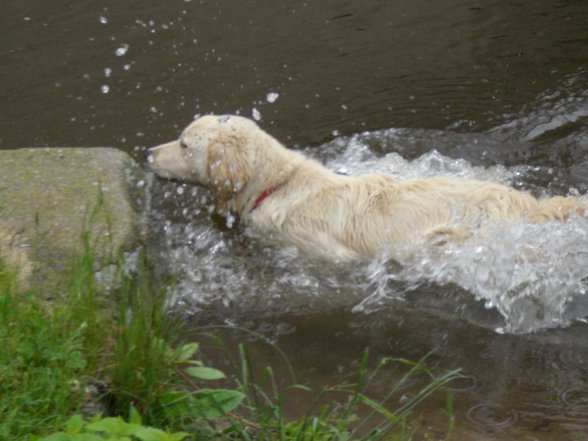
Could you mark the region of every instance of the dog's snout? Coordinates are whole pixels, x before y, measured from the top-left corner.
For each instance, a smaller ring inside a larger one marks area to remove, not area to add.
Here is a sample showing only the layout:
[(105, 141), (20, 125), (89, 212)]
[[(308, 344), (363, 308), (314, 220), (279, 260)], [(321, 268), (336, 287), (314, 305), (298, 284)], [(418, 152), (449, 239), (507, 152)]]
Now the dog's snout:
[(145, 150), (144, 155), (145, 160), (150, 164), (152, 163), (154, 159), (152, 149), (149, 148)]

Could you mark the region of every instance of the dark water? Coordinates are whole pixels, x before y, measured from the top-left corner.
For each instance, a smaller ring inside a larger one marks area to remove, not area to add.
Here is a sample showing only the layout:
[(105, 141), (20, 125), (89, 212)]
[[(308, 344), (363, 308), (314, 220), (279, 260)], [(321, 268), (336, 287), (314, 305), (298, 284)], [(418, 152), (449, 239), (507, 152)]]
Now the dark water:
[[(289, 145), (302, 148), (335, 168), (356, 172), (374, 168), (404, 176), (443, 173), (504, 182), (539, 193), (588, 192), (588, 3), (584, 1), (331, 1), (189, 1), (24, 1), (3, 3), (0, 18), (0, 149), (34, 146), (117, 146), (139, 159), (144, 148), (172, 138), (198, 113), (260, 113), (260, 125)], [(456, 250), (450, 262), (430, 255), (402, 273), (377, 263), (364, 268), (340, 268), (316, 264), (244, 231), (223, 231), (209, 221), (205, 191), (157, 182), (152, 193), (164, 203), (156, 215), (167, 234), (170, 259), (181, 269), (177, 300), (201, 322), (226, 322), (251, 327), (277, 342), (289, 354), (300, 380), (315, 385), (350, 380), (364, 346), (370, 346), (374, 358), (387, 355), (417, 359), (431, 352), (430, 363), (441, 368), (461, 367), (473, 379), (456, 385), (455, 398), (458, 440), (582, 440), (588, 438), (588, 326), (580, 320), (588, 310), (582, 285), (588, 247), (586, 222), (578, 219), (568, 227), (508, 232), (502, 243), (479, 243), (483, 259), (471, 265), (480, 249)], [(520, 247), (531, 245), (545, 252), (547, 264), (513, 269), (509, 260)], [(426, 413), (429, 423), (443, 428), (443, 399), (429, 403)], [(251, 343), (260, 364), (281, 362), (264, 344)], [(394, 372), (384, 373), (380, 388), (393, 381)], [(435, 276), (425, 284), (416, 283), (426, 275)]]

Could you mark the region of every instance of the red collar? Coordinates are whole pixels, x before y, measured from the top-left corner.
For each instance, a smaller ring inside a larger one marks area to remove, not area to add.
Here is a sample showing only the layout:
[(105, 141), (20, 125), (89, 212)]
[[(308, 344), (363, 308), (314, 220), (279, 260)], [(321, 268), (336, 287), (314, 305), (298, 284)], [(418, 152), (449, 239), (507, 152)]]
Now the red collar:
[(283, 184), (278, 185), (270, 188), (261, 193), (257, 199), (255, 201), (251, 209), (251, 213), (253, 211), (261, 205), (267, 197), (268, 197), (274, 192), (280, 188)]

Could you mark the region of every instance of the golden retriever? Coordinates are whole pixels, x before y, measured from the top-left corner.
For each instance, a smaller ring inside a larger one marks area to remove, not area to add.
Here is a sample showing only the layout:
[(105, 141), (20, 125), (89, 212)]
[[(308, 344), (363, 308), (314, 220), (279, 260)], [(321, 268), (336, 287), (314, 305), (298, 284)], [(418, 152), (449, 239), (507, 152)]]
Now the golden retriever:
[(354, 176), (338, 175), (317, 162), (285, 147), (246, 117), (228, 115), (222, 116), (206, 115), (192, 122), (182, 133), (179, 139), (147, 150), (147, 162), (158, 176), (207, 186), (213, 194), (216, 210), (223, 215), (233, 214), (258, 231), (298, 247), (301, 251), (333, 261), (344, 261), (372, 257), (383, 251), (398, 259), (406, 247), (423, 244), (441, 245), (450, 242), (462, 242), (488, 225), (538, 223), (554, 220), (563, 221), (576, 211), (583, 216), (588, 206), (573, 197), (556, 197), (541, 199), (506, 186), (489, 182), (448, 177), (437, 177), (402, 181), (385, 174), (369, 174)]

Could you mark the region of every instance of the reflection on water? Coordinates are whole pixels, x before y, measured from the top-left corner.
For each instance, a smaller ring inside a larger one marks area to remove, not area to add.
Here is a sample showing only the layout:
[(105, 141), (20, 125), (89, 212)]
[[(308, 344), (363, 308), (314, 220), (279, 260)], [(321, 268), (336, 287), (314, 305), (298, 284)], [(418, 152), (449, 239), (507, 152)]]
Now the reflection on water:
[[(0, 19), (0, 76), (5, 93), (0, 103), (0, 148), (54, 145), (115, 145), (140, 158), (142, 149), (173, 137), (198, 113), (238, 113), (258, 119), (263, 127), (290, 145), (309, 146), (305, 151), (339, 172), (383, 171), (404, 178), (443, 173), (507, 183), (538, 195), (588, 193), (588, 8), (585, 2), (420, 0), (344, 2), (329, 0), (311, 2), (260, 0), (239, 3), (218, 0), (85, 2), (20, 0), (3, 4)], [(167, 247), (164, 255), (179, 276), (174, 301), (197, 322), (232, 323), (256, 329), (275, 341), (290, 355), (300, 378), (315, 386), (350, 378), (357, 366), (352, 363), (367, 345), (375, 356), (391, 355), (417, 359), (431, 352), (430, 362), (443, 368), (462, 367), (472, 380), (455, 386), (457, 426), (455, 440), (583, 440), (588, 437), (586, 324), (577, 320), (586, 315), (586, 219), (575, 218), (569, 223), (506, 229), (441, 255), (432, 250), (417, 249), (410, 265), (400, 268), (384, 259), (353, 268), (313, 262), (252, 232), (211, 222), (207, 191), (158, 182), (154, 185), (153, 214)], [(265, 346), (252, 343), (256, 359), (279, 366), (281, 361), (268, 355)], [(442, 403), (433, 401), (428, 409), (430, 421), (443, 423)]]

